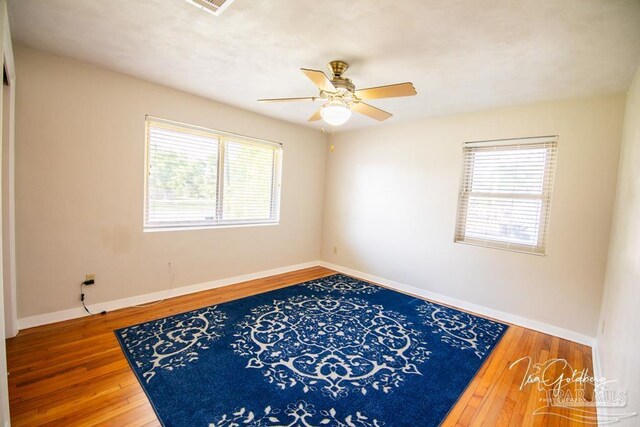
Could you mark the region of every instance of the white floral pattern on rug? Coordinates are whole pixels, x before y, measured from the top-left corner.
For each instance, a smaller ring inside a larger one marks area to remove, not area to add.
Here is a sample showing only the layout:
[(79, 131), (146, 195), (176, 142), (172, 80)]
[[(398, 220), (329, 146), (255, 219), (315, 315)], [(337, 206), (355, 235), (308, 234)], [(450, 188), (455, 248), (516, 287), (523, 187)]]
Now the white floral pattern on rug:
[(336, 410), (332, 408), (325, 410), (316, 410), (314, 406), (303, 401), (299, 401), (294, 404), (289, 404), (284, 411), (267, 407), (259, 414), (248, 410), (244, 407), (238, 409), (231, 414), (226, 414), (220, 417), (214, 422), (209, 424), (209, 427), (237, 427), (241, 426), (254, 427), (268, 427), (272, 426), (287, 427), (320, 427), (324, 426), (343, 427), (382, 427), (384, 423), (368, 417), (359, 411), (341, 418), (337, 416)]
[(378, 292), (380, 288), (364, 281), (340, 274), (334, 275), (307, 282), (303, 285), (313, 291), (321, 291), (336, 292), (342, 294), (372, 294)]
[(425, 301), (417, 309), (424, 324), (432, 327), (434, 334), (440, 335), (441, 341), (461, 350), (473, 351), (478, 358), (483, 358), (493, 346), (506, 327), (506, 325), (484, 318)]
[(354, 391), (365, 394), (372, 389), (387, 393), (400, 386), (407, 376), (421, 375), (417, 365), (423, 363), (430, 355), (422, 333), (414, 329), (404, 316), (360, 299), (340, 297), (299, 295), (254, 308), (251, 314), (238, 324), (237, 340), (231, 345), (237, 354), (249, 358), (247, 368), (261, 369), (266, 380), (282, 389), (300, 385), (304, 393), (319, 390), (333, 399), (339, 399)]
[(137, 367), (143, 371), (142, 376), (148, 384), (159, 370), (174, 370), (199, 360), (199, 352), (208, 349), (207, 344), (216, 340), (222, 336), (222, 329), (227, 318), (225, 314), (220, 311), (213, 306), (129, 327), (120, 331), (120, 336), (125, 347), (130, 354)]

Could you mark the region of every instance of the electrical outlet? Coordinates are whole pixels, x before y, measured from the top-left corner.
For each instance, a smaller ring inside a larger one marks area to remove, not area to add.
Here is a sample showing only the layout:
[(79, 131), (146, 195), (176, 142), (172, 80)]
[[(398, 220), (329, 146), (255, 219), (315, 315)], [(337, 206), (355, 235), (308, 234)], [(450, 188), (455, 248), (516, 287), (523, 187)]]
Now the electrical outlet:
[(94, 273), (90, 273), (85, 275), (85, 279), (86, 281), (93, 280), (95, 281), (96, 279), (96, 274)]
[(604, 334), (606, 326), (606, 319), (603, 319), (602, 321), (601, 334)]
[(339, 247), (335, 246), (333, 248), (333, 254), (336, 255), (338, 254), (338, 248)]

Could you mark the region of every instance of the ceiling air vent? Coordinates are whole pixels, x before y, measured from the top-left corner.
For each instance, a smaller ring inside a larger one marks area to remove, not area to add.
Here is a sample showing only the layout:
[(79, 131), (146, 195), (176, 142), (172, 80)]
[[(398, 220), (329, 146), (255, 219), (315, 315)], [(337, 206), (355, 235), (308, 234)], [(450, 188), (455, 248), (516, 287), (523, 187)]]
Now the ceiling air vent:
[(218, 16), (235, 0), (186, 0), (187, 2), (196, 6), (203, 10), (204, 10)]

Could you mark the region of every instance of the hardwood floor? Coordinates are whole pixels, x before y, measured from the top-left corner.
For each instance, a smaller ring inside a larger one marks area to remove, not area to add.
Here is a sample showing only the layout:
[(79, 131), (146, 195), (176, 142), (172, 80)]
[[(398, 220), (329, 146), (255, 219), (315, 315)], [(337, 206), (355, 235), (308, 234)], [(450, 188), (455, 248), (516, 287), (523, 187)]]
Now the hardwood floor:
[[(7, 342), (11, 414), (12, 424), (16, 426), (75, 425), (150, 426), (159, 425), (151, 405), (124, 357), (112, 330), (161, 317), (239, 298), (336, 273), (320, 266), (298, 271), (171, 299), (149, 307), (129, 308), (108, 313), (103, 316), (93, 316), (25, 330)], [(543, 395), (531, 384), (520, 390), (520, 384), (527, 370), (526, 363), (518, 363), (512, 370), (508, 367), (523, 356), (531, 356), (534, 363), (554, 358), (564, 358), (576, 369), (587, 368), (592, 371), (591, 348), (586, 346), (516, 326), (511, 326), (445, 420), (443, 426), (575, 426), (583, 424), (568, 419), (569, 411), (549, 409), (560, 415), (533, 415), (534, 410), (544, 404), (539, 400)], [(558, 375), (560, 367), (550, 369)], [(593, 390), (587, 390), (588, 398)]]

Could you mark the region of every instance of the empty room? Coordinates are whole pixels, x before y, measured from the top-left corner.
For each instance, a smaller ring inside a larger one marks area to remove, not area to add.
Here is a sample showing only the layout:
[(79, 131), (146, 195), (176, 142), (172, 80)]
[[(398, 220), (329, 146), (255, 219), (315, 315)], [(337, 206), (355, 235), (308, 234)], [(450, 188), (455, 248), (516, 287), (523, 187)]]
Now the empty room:
[(0, 425), (7, 426), (328, 427), (535, 426), (640, 426), (640, 0), (0, 0), (0, 43), (4, 67), (0, 109), (0, 224)]

